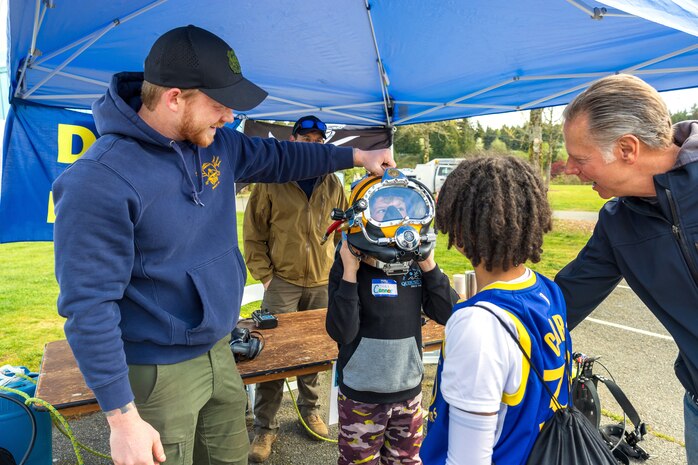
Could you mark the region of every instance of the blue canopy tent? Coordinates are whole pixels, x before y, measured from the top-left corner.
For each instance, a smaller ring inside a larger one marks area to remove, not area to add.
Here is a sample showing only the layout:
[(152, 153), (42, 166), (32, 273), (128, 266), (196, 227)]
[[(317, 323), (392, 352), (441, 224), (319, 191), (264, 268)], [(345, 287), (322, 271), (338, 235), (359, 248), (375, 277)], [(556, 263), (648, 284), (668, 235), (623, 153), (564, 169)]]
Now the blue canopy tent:
[[(245, 116), (254, 119), (294, 120), (310, 112), (329, 122), (369, 126), (393, 126), (565, 104), (592, 81), (605, 75), (622, 72), (637, 74), (661, 91), (698, 86), (698, 8), (690, 0), (606, 0), (602, 3), (577, 0), (451, 0), (429, 2), (422, 0), (349, 0), (288, 2), (265, 0), (246, 1), (214, 0), (195, 2), (188, 0), (115, 0), (97, 3), (78, 0), (9, 0), (9, 24), (12, 109), (5, 141), (24, 140), (23, 153), (13, 157), (5, 150), (0, 211), (0, 242), (51, 239), (50, 183), (64, 167), (82, 153), (91, 136), (57, 127), (55, 115), (42, 127), (39, 113), (55, 109), (64, 122), (70, 118), (66, 108), (87, 109), (105, 90), (113, 72), (141, 70), (147, 52), (160, 33), (190, 23), (213, 31), (233, 46), (246, 76), (269, 92), (269, 98)], [(38, 169), (29, 169), (30, 159), (48, 155)], [(60, 141), (73, 144), (61, 158)], [(20, 180), (29, 186), (19, 195)], [(89, 121), (69, 125), (89, 128)], [(25, 218), (28, 211), (39, 211), (31, 218)]]

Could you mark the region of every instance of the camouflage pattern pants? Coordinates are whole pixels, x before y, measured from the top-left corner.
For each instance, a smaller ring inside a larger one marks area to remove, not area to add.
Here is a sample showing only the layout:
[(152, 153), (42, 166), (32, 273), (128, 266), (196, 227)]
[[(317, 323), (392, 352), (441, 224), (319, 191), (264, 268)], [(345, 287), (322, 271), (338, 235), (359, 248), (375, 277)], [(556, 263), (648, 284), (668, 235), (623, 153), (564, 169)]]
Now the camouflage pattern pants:
[(419, 451), (423, 438), (423, 418), (421, 406), (422, 394), (403, 402), (384, 404), (376, 404), (357, 402), (346, 397), (340, 392), (338, 398), (339, 422), (339, 435), (338, 439), (339, 455), (338, 465), (353, 465), (358, 464), (375, 465), (420, 464)]

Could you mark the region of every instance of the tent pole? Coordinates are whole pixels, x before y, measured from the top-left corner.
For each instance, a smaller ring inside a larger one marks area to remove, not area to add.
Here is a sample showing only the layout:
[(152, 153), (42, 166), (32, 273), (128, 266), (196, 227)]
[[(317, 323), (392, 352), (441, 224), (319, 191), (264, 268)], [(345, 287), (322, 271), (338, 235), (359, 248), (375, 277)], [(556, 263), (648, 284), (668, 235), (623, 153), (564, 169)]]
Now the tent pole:
[(98, 34), (88, 41), (82, 46), (59, 65), (50, 73), (46, 76), (20, 97), (27, 98), (74, 60), (78, 56), (100, 38), (119, 24), (118, 20), (114, 20), (110, 25), (105, 28)]
[(81, 38), (74, 42), (46, 55), (43, 55), (40, 59), (35, 62), (35, 64), (41, 64), (55, 56), (62, 54), (62, 53), (75, 47), (80, 44), (81, 44), (90, 39), (100, 31), (96, 31), (87, 36)]
[[(71, 49), (84, 42), (91, 39), (94, 35), (99, 34), (101, 30), (97, 30), (57, 50), (43, 56), (34, 63), (36, 64), (40, 64), (70, 49)], [(168, 0), (159, 0), (147, 6), (118, 20), (122, 24), (147, 11), (167, 1)]]
[(638, 75), (663, 74), (679, 73), (688, 72), (693, 72), (698, 71), (698, 65), (693, 67), (669, 68), (658, 69), (642, 70), (638, 70), (633, 72), (633, 74)]
[[(167, 1), (168, 0), (158, 0), (122, 18), (115, 19), (107, 26), (91, 34), (88, 39), (84, 39), (74, 42), (74, 45), (84, 42), (86, 43), (59, 65), (50, 73), (25, 93), (18, 95), (23, 98), (27, 98), (49, 80), (69, 64), (84, 51), (103, 36), (115, 27), (148, 11)], [(62, 49), (66, 50), (73, 47), (64, 48)]]
[(631, 71), (634, 71), (639, 69), (674, 57), (698, 49), (698, 44), (694, 44), (694, 45), (666, 54), (651, 60), (646, 61), (631, 67), (623, 69), (618, 73), (627, 73)]
[(248, 115), (252, 119), (257, 119), (294, 114), (301, 110), (324, 112), (334, 114), (352, 119), (366, 122), (380, 126), (384, 126), (386, 122), (373, 119), (345, 113), (335, 110), (365, 107), (379, 105), (383, 105), (385, 102), (380, 101), (351, 105), (345, 105), (322, 107), (311, 105), (277, 97), (270, 96), (266, 99), (297, 106), (302, 108), (277, 112), (272, 112)]
[(385, 122), (388, 127), (393, 127), (392, 119), (390, 113), (390, 108), (392, 108), (392, 103), (389, 102), (389, 94), (386, 87), (389, 85), (389, 79), (386, 72), (381, 58), (371, 14), (371, 6), (368, 0), (364, 0), (367, 16), (376, 55), (376, 59), (383, 100), (383, 104), (386, 120)]
[[(41, 0), (36, 0), (35, 14), (30, 48), (26, 57), (25, 57), (18, 81), (17, 88), (15, 89), (14, 98), (19, 96), (21, 88), (26, 85), (24, 79), (27, 67), (34, 55), (35, 51), (36, 41), (40, 24), (39, 19), (41, 7)], [(43, 14), (41, 16), (43, 19)]]
[[(522, 110), (529, 109), (536, 106), (540, 103), (556, 98), (556, 97), (568, 94), (584, 88), (590, 85), (593, 81), (588, 81), (573, 87), (553, 94), (530, 102), (521, 105), (519, 109)], [(606, 75), (610, 75), (615, 73), (606, 73)]]
[(612, 8), (610, 9), (605, 7), (603, 8), (593, 8), (593, 9), (580, 0), (565, 0), (569, 3), (580, 10), (589, 15), (591, 19), (596, 20), (600, 20), (606, 17), (622, 17), (626, 18), (631, 17), (637, 17), (627, 13), (618, 13), (615, 11), (622, 11)]
[(340, 105), (324, 107), (322, 108), (334, 110), (345, 109), (358, 108), (374, 106), (379, 105), (383, 105), (384, 101), (376, 101), (374, 102), (369, 102), (358, 104), (352, 104)]
[(267, 119), (271, 117), (283, 116), (288, 115), (296, 114), (302, 111), (309, 112), (315, 112), (320, 111), (320, 107), (312, 107), (304, 106), (303, 108), (299, 108), (291, 110), (253, 114), (245, 114), (251, 119), (256, 119), (254, 120), (263, 119)]
[(593, 11), (591, 10), (585, 5), (573, 0), (565, 0), (569, 3), (580, 10), (587, 14), (591, 17), (593, 17)]
[[(57, 75), (71, 79), (79, 81), (93, 84), (101, 86), (107, 88), (109, 87), (109, 82), (101, 81), (94, 79), (84, 77), (60, 71), (55, 73)], [(54, 72), (54, 69), (48, 68), (41, 66), (34, 65), (32, 68), (34, 70), (50, 73)]]
[[(457, 103), (453, 103), (447, 106), (450, 106), (460, 108), (486, 108), (499, 109), (509, 111), (516, 111), (517, 107), (510, 105), (484, 104), (471, 104)], [(404, 101), (400, 100), (394, 102), (397, 104), (407, 105), (430, 106), (442, 106), (443, 102), (412, 101)]]
[[(280, 98), (269, 96), (267, 99), (299, 106), (301, 108), (290, 110), (272, 112), (256, 115), (256, 118), (277, 115), (285, 115), (297, 113), (298, 111), (303, 109), (313, 111), (322, 111), (335, 110), (361, 108), (383, 105), (382, 101), (371, 102), (358, 104), (352, 104), (322, 107), (321, 107), (295, 102)], [(438, 103), (433, 104), (438, 106)]]
[(320, 110), (325, 112), (342, 116), (353, 119), (370, 123), (379, 126), (384, 126), (386, 125), (385, 121), (376, 120), (371, 118), (368, 118), (337, 111), (325, 109), (326, 108), (320, 108)]
[[(601, 75), (604, 76), (615, 74), (650, 74), (666, 72), (670, 72), (670, 70), (641, 70), (640, 68), (646, 67), (689, 52), (698, 49), (698, 44), (690, 46), (635, 65), (616, 72), (608, 72)], [(594, 81), (588, 81), (585, 83), (574, 87), (521, 105), (521, 109), (526, 109), (530, 107), (535, 106), (543, 102), (548, 101), (562, 95), (565, 95), (590, 85)], [(682, 70), (684, 68), (675, 68), (678, 70)], [(695, 67), (687, 67), (689, 70)]]
[(405, 121), (408, 121), (433, 112), (460, 102), (467, 99), (490, 91), (509, 84), (518, 80), (518, 78), (512, 78), (493, 85), (472, 93), (466, 95), (445, 103), (439, 104), (439, 105), (407, 117), (400, 120), (396, 120), (395, 123), (404, 124)]
[(38, 29), (36, 30), (40, 30), (42, 24), (46, 14), (48, 8), (52, 8), (54, 7), (49, 7), (47, 3), (45, 2), (44, 1), (44, 6), (41, 10), (40, 16), (38, 22)]
[[(413, 119), (449, 106), (480, 108), (497, 108), (511, 111), (527, 109), (560, 96), (565, 95), (588, 86), (593, 81), (589, 81), (582, 84), (521, 105), (517, 107), (498, 105), (459, 104), (459, 102), (510, 83), (516, 81), (532, 81), (581, 78), (600, 78), (614, 73), (608, 72), (596, 72), (592, 73), (565, 74), (534, 76), (518, 76), (513, 79), (446, 103), (433, 102), (398, 101), (394, 103), (430, 106), (434, 107), (394, 122), (402, 124), (406, 121)], [(639, 69), (698, 49), (698, 44), (696, 44), (644, 62), (617, 72), (631, 74), (658, 74), (675, 73), (697, 71), (698, 67), (669, 68), (652, 70), (643, 70)]]
[(303, 103), (291, 100), (278, 97), (270, 96), (268, 96), (267, 99), (279, 102), (298, 106), (313, 110), (317, 110), (318, 108), (317, 106)]
[(42, 100), (51, 100), (74, 99), (96, 99), (100, 98), (104, 96), (104, 94), (57, 94), (53, 95), (45, 95), (31, 96), (25, 100), (37, 101)]
[[(316, 107), (304, 106), (303, 110), (322, 112), (334, 114), (352, 119), (366, 122), (380, 126), (384, 126), (386, 122), (373, 119), (350, 114), (323, 107)], [(278, 112), (271, 112), (246, 115), (251, 119), (260, 119), (298, 113), (300, 109), (296, 109), (294, 110), (290, 110)]]
[[(597, 72), (593, 73), (565, 74), (556, 75), (524, 76), (519, 77), (519, 81), (531, 81), (548, 80), (561, 79), (584, 78), (591, 77), (592, 78), (608, 76), (609, 72)], [(664, 74), (688, 72), (696, 71), (698, 67), (693, 66), (691, 67), (663, 68), (647, 70), (628, 68), (627, 72), (631, 70), (633, 74)], [(619, 73), (626, 73), (625, 69)]]
[(591, 73), (579, 73), (563, 74), (551, 75), (529, 76), (519, 76), (518, 80), (523, 81), (528, 81), (551, 80), (562, 79), (585, 78), (593, 78), (602, 77), (608, 74), (608, 72), (595, 72)]

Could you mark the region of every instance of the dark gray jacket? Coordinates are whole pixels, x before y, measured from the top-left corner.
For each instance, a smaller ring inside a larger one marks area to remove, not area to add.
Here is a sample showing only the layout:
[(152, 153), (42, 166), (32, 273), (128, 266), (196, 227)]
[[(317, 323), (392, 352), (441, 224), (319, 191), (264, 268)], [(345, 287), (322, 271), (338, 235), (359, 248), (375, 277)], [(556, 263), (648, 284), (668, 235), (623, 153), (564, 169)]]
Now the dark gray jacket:
[(599, 219), (592, 236), (577, 258), (557, 274), (555, 281), (562, 290), (567, 302), (569, 328), (574, 328), (603, 301), (623, 278), (672, 335), (680, 351), (675, 366), (676, 375), (688, 391), (698, 395), (698, 160), (698, 121), (678, 123), (675, 128), (675, 143), (681, 147), (677, 167), (653, 178), (657, 193), (656, 202), (634, 197), (622, 197), (608, 201), (600, 211)]

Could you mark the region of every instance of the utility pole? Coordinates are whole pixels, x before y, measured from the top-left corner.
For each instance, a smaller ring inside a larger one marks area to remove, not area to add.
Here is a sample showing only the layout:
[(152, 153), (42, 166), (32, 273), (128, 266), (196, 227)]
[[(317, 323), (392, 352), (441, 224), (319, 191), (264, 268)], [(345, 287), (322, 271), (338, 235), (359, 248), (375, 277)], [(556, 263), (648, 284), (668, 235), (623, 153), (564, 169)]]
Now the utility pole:
[(430, 158), (430, 145), (428, 140), (428, 136), (426, 137), (420, 137), (419, 139), (419, 143), (423, 153), (423, 163), (425, 163), (429, 162)]
[(543, 109), (534, 109), (530, 111), (530, 118), (529, 151), (529, 159), (532, 165), (542, 177), (542, 168), (542, 113)]

